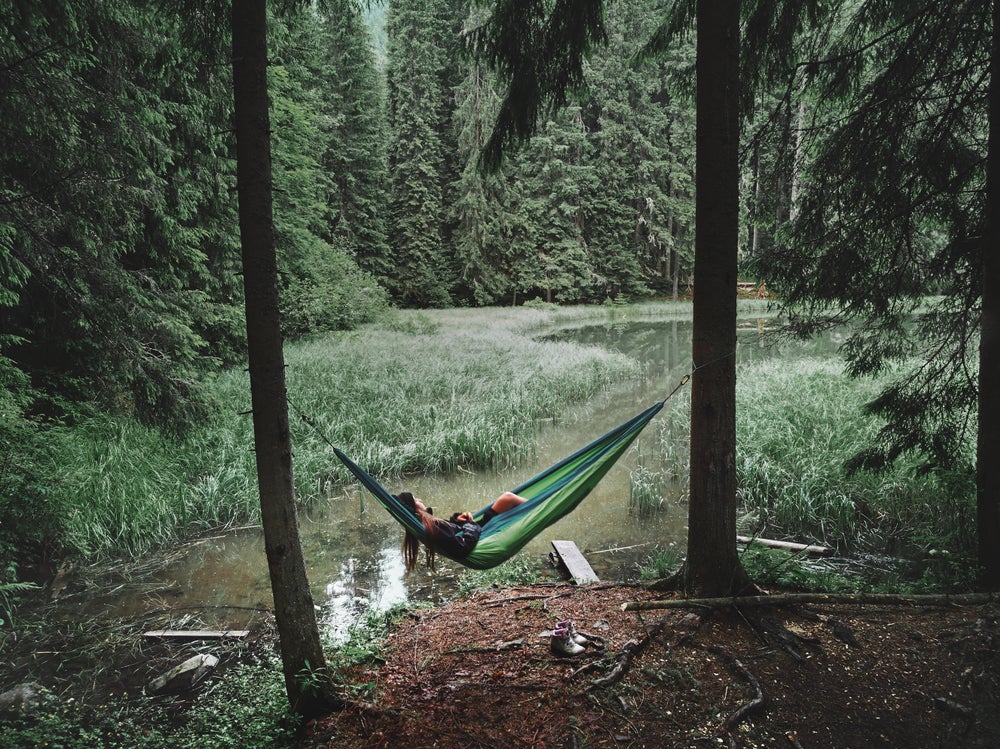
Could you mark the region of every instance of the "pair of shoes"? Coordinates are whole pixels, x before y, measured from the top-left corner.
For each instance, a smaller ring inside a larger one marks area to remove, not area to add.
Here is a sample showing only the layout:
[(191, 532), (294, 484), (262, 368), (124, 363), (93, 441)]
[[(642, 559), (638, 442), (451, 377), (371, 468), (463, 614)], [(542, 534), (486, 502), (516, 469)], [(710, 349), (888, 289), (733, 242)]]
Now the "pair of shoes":
[(584, 644), (587, 642), (586, 638), (576, 632), (571, 620), (558, 622), (552, 632), (550, 640), (550, 646), (553, 653), (560, 656), (577, 656), (585, 650)]
[(577, 645), (586, 646), (589, 644), (589, 638), (586, 636), (576, 631), (572, 620), (565, 620), (556, 624), (556, 628), (564, 628), (568, 630), (569, 636)]

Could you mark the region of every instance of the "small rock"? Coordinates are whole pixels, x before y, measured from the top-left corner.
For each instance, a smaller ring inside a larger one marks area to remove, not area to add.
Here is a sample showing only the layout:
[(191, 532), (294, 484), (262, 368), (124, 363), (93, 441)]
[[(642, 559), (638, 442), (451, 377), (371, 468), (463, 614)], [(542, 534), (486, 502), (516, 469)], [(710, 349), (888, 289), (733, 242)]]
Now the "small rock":
[(31, 714), (39, 706), (44, 688), (36, 682), (26, 682), (18, 685), (0, 694), (0, 714), (12, 714), (16, 713)]
[(217, 666), (219, 660), (216, 656), (208, 654), (200, 654), (192, 657), (175, 667), (166, 673), (152, 680), (146, 687), (147, 693), (152, 694), (183, 691), (189, 689), (195, 685)]

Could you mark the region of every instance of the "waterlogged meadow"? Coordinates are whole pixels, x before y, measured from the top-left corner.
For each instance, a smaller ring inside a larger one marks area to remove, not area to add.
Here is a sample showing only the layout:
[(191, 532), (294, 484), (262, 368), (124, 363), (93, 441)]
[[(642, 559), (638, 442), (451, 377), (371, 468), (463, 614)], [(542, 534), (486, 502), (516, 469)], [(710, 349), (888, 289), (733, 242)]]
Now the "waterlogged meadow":
[[(689, 319), (689, 305), (655, 305), (561, 308), (546, 306), (496, 309), (397, 312), (376, 325), (285, 346), (297, 498), (305, 503), (337, 493), (350, 478), (329, 447), (333, 443), (379, 477), (391, 478), (414, 472), (443, 473), (510, 466), (533, 454), (539, 420), (555, 418), (608, 386), (648, 375), (633, 358), (595, 346), (546, 339), (546, 332), (588, 325), (623, 325), (648, 317)], [(737, 477), (743, 532), (822, 543), (843, 552), (964, 557), (974, 546), (974, 494), (971, 473), (918, 474), (916, 462), (903, 462), (883, 474), (847, 474), (843, 462), (876, 438), (880, 424), (862, 411), (883, 383), (848, 379), (833, 355), (764, 359), (740, 365), (737, 381)], [(209, 529), (258, 523), (259, 515), (247, 373), (234, 368), (214, 382), (217, 417), (179, 440), (130, 421), (101, 419), (71, 430), (51, 430), (45, 474), (58, 477), (45, 491), (52, 517), (38, 526), (61, 528), (60, 545), (88, 556), (137, 555)], [(689, 387), (680, 387), (648, 430), (637, 452), (630, 483), (630, 512), (641, 516), (685, 497), (688, 469)]]
[[(824, 544), (845, 553), (869, 553), (911, 557), (967, 558), (974, 545), (974, 476), (968, 471), (921, 473), (917, 457), (904, 458), (888, 471), (849, 473), (843, 464), (878, 437), (881, 421), (864, 413), (863, 406), (879, 393), (884, 382), (848, 379), (839, 359), (835, 358), (774, 359), (740, 367), (737, 378), (737, 480), (743, 533), (775, 538), (787, 538)], [(687, 426), (691, 409), (688, 391), (668, 402), (669, 417), (658, 420), (653, 455), (647, 455), (632, 476), (633, 511), (646, 512), (656, 509), (670, 489), (683, 492), (690, 461)]]
[[(297, 498), (306, 502), (336, 490), (349, 476), (331, 451), (331, 442), (378, 476), (394, 476), (413, 471), (451, 471), (457, 467), (503, 466), (533, 451), (537, 420), (551, 417), (612, 383), (641, 376), (637, 362), (623, 355), (572, 343), (534, 340), (533, 334), (575, 319), (600, 322), (624, 313), (618, 308), (541, 308), (397, 312), (382, 322), (349, 332), (285, 346)], [(182, 439), (172, 439), (132, 421), (99, 419), (81, 428), (51, 432), (46, 474), (57, 477), (47, 491), (64, 546), (90, 557), (139, 554), (209, 528), (231, 527), (259, 521), (247, 372), (232, 369), (213, 384), (218, 416)]]

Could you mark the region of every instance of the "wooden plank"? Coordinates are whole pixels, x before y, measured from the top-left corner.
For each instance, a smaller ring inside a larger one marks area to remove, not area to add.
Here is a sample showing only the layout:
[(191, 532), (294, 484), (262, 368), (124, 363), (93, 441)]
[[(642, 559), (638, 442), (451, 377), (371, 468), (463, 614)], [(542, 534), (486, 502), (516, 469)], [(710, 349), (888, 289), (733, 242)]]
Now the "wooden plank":
[(560, 560), (577, 584), (586, 584), (599, 581), (598, 577), (574, 542), (563, 540), (553, 540), (551, 543)]
[(736, 540), (742, 544), (757, 543), (774, 548), (784, 549), (792, 551), (797, 551), (826, 556), (830, 556), (834, 553), (832, 548), (816, 545), (810, 545), (792, 542), (755, 537), (754, 538), (738, 535)]
[(152, 638), (176, 640), (211, 640), (232, 638), (237, 639), (241, 639), (245, 637), (249, 634), (249, 630), (155, 630), (145, 632), (143, 636)]

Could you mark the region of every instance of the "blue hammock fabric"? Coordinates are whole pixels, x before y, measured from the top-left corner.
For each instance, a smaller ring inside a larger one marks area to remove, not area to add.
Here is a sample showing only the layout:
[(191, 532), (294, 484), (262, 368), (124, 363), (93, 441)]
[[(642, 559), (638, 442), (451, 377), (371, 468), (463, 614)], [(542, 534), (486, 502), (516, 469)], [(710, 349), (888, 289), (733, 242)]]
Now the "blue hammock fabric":
[[(493, 567), (512, 557), (535, 536), (575, 509), (624, 453), (642, 430), (664, 405), (662, 400), (633, 417), (569, 456), (511, 490), (526, 499), (524, 503), (495, 517), (485, 526), (478, 542), (470, 554), (462, 559), (447, 555), (455, 561), (474, 569), (485, 569)], [(354, 475), (404, 528), (426, 543), (426, 533), (420, 520), (375, 479), (340, 450), (334, 447), (335, 454)], [(479, 521), (490, 504), (472, 514)]]

